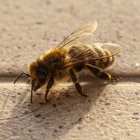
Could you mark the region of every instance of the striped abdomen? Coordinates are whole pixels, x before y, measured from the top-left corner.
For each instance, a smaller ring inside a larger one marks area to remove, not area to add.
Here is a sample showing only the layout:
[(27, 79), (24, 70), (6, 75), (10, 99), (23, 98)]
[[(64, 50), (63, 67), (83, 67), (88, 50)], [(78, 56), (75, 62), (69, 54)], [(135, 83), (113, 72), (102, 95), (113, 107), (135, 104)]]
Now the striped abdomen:
[[(107, 58), (94, 61), (90, 61), (89, 63), (95, 65), (96, 67), (104, 69), (112, 65), (114, 61), (114, 57), (107, 57)], [(100, 48), (102, 47), (96, 47), (91, 45), (87, 46), (92, 50), (93, 53), (93, 57), (98, 57), (96, 58), (101, 57), (111, 56), (111, 52), (110, 54), (109, 50), (105, 49)]]
[[(74, 45), (76, 46), (72, 46), (69, 51), (69, 56), (72, 57), (73, 57), (81, 53), (81, 55), (80, 55), (79, 59), (84, 60), (91, 58), (96, 58), (108, 56), (111, 56), (111, 52), (110, 54), (109, 50), (105, 49), (102, 48), (94, 45), (84, 45), (79, 47), (78, 45)], [(112, 65), (114, 61), (114, 57), (112, 56), (113, 57), (108, 57), (103, 59), (97, 60), (91, 60), (86, 63), (88, 63), (93, 65), (99, 68), (104, 69)], [(82, 69), (83, 66), (84, 64), (85, 63), (81, 64), (75, 68), (79, 68), (79, 71), (80, 69), (80, 65)], [(87, 50), (88, 50), (90, 51), (86, 52), (86, 56), (84, 53), (82, 55), (82, 51), (83, 52)], [(83, 55), (83, 58), (82, 56)]]

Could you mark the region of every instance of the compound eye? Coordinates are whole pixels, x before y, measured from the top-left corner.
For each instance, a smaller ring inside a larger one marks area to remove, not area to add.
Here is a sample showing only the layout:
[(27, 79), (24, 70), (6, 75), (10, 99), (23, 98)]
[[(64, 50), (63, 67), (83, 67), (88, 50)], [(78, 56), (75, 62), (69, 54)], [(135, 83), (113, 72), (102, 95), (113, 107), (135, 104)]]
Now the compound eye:
[(39, 77), (39, 81), (43, 81), (42, 82), (46, 80), (46, 76), (45, 73), (41, 73)]
[(47, 74), (44, 70), (40, 70), (39, 73), (39, 81), (42, 83), (46, 81), (46, 74)]

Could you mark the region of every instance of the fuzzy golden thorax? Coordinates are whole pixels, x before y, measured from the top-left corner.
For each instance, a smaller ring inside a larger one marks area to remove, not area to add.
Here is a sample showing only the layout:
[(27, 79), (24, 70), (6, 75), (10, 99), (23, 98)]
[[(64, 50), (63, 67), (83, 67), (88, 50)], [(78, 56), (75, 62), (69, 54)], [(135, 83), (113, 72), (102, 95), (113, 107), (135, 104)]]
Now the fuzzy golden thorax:
[(35, 91), (44, 85), (48, 80), (50, 76), (51, 76), (55, 77), (56, 73), (62, 70), (64, 64), (65, 58), (65, 56), (64, 51), (62, 51), (58, 49), (53, 49), (51, 50), (50, 50), (46, 52), (35, 62), (30, 63), (29, 68), (29, 72), (31, 76), (30, 81), (33, 86), (33, 90)]
[(65, 54), (66, 52), (64, 50), (57, 48), (53, 49), (52, 49), (46, 52), (41, 56), (39, 60), (45, 65), (45, 68), (46, 66), (48, 70), (53, 76), (57, 71), (61, 70), (64, 64), (66, 54)]

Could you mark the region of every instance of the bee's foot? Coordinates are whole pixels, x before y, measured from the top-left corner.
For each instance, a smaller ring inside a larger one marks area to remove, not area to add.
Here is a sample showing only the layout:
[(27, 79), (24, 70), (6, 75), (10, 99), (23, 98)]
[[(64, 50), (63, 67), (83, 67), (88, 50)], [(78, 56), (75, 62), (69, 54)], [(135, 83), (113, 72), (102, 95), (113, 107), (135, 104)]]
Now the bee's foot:
[(119, 78), (113, 78), (112, 76), (111, 81), (112, 81), (115, 86), (119, 80)]
[(46, 103), (49, 103), (49, 101), (46, 97), (45, 99)]

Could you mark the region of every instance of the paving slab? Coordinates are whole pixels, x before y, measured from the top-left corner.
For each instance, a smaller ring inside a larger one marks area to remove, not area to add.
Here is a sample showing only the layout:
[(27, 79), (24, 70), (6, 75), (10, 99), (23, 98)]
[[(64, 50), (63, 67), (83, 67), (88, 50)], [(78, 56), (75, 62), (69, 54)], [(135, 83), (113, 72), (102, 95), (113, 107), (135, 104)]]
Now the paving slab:
[(140, 42), (139, 40), (140, 36), (139, 32), (140, 28), (140, 11), (139, 7), (140, 3), (139, 0), (126, 0), (111, 0), (113, 1), (105, 0), (101, 1), (97, 0), (89, 0), (85, 1), (83, 0), (77, 1), (73, 0), (65, 2), (65, 0), (56, 1), (58, 0), (51, 1), (47, 0), (46, 1), (36, 0), (37, 1), (31, 0), (30, 1), (24, 0), (20, 1), (16, 0), (8, 0), (6, 1), (2, 0), (0, 3), (0, 8), (1, 10), (0, 15), (1, 19), (0, 26), (0, 53), (1, 57), (0, 62), (1, 62), (0, 69), (0, 75), (15, 75), (23, 70), (27, 71), (28, 64), (32, 61), (34, 61), (42, 54), (47, 50), (54, 47), (61, 41), (70, 33), (75, 29), (81, 25), (86, 23), (90, 21), (97, 20), (99, 25), (95, 33), (93, 42), (110, 42), (120, 44), (122, 47), (122, 53), (117, 56), (117, 64), (113, 69), (112, 73), (116, 74), (125, 75), (139, 75), (140, 71), (140, 60), (139, 56), (140, 52)]
[(30, 103), (30, 87), (28, 84), (21, 82), (18, 84), (14, 85), (10, 83), (0, 84), (0, 112), (0, 131), (1, 131), (0, 135), (2, 139), (44, 139), (62, 139), (73, 140), (86, 139), (90, 140), (95, 139), (105, 139), (103, 140), (112, 139), (121, 140), (128, 139), (139, 139), (140, 133), (140, 101), (140, 79), (136, 78), (137, 80), (135, 82), (130, 78), (123, 78), (117, 85), (107, 84), (100, 80), (88, 78), (88, 83), (86, 79), (80, 81), (84, 89), (84, 92), (88, 94), (88, 97), (86, 98), (81, 97), (75, 90), (74, 86), (69, 82), (60, 84), (51, 90), (49, 97), (50, 102), (46, 103), (44, 100), (44, 95), (41, 91), (41, 94), (38, 93), (34, 95), (33, 100), (33, 104)]

